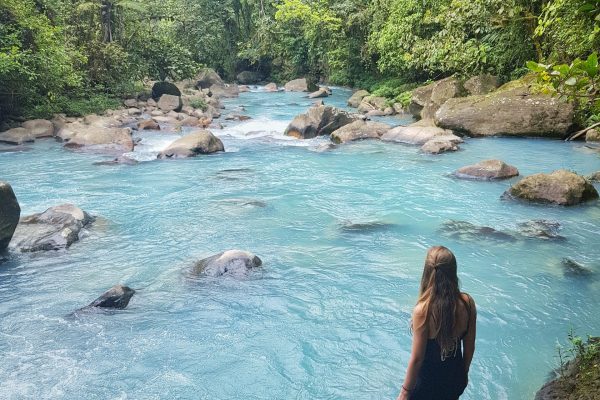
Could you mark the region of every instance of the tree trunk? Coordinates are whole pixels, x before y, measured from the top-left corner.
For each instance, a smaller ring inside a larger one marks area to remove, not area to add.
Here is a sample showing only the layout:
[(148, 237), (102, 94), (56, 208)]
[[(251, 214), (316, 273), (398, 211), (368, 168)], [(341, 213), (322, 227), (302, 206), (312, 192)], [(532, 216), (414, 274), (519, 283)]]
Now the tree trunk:
[(112, 1), (102, 0), (101, 11), (101, 22), (103, 34), (103, 43), (109, 43), (113, 41), (112, 34), (112, 10), (113, 6)]

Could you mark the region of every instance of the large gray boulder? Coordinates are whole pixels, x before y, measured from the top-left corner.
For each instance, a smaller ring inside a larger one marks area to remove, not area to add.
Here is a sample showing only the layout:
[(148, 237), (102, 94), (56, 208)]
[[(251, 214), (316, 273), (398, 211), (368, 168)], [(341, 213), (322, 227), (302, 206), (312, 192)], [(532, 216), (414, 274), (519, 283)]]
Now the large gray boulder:
[(210, 131), (202, 130), (185, 136), (177, 140), (156, 156), (160, 159), (173, 158), (184, 158), (193, 157), (202, 154), (208, 154), (225, 151), (222, 141), (211, 133)]
[(224, 82), (217, 72), (213, 69), (209, 68), (205, 68), (200, 72), (196, 78), (196, 86), (200, 89), (207, 89), (216, 84), (219, 85), (224, 85)]
[(229, 250), (201, 260), (195, 265), (194, 270), (195, 274), (216, 277), (224, 275), (242, 276), (248, 273), (251, 269), (259, 267), (262, 265), (261, 259), (252, 253), (240, 250)]
[(358, 90), (350, 97), (347, 104), (351, 107), (358, 108), (361, 103), (365, 97), (369, 96), (370, 94), (368, 91), (364, 90)]
[(168, 94), (163, 94), (158, 101), (157, 105), (159, 109), (165, 112), (175, 111), (178, 112), (182, 109), (183, 103), (181, 97)]
[(331, 141), (337, 144), (358, 140), (367, 139), (378, 139), (385, 133), (391, 129), (391, 126), (383, 123), (368, 121), (358, 120), (342, 127), (334, 131), (331, 135)]
[(424, 153), (437, 155), (442, 153), (458, 151), (459, 149), (458, 142), (449, 136), (440, 136), (429, 140), (421, 147), (421, 151)]
[(461, 138), (453, 134), (451, 130), (444, 129), (433, 126), (424, 126), (417, 123), (406, 126), (400, 126), (392, 129), (382, 135), (381, 140), (386, 141), (396, 142), (417, 145), (423, 145), (434, 138), (438, 139), (442, 138), (450, 140), (457, 144), (464, 142)]
[(418, 88), (414, 89), (412, 93), (412, 99), (408, 110), (416, 117), (422, 119), (433, 119), (436, 113), (443, 104), (448, 100), (462, 95), (464, 91), (461, 81), (454, 77), (449, 77)]
[(238, 74), (236, 78), (239, 83), (243, 85), (255, 84), (259, 82), (263, 79), (263, 75), (261, 73), (254, 71), (243, 71)]
[(35, 136), (28, 130), (22, 127), (18, 127), (0, 133), (0, 143), (4, 143), (14, 145), (22, 145), (22, 144), (35, 141)]
[(71, 204), (66, 204), (50, 208), (42, 213), (35, 214), (21, 219), (16, 229), (12, 240), (9, 247), (22, 252), (31, 252), (66, 249), (71, 246), (74, 242), (78, 241), (81, 230), (93, 222), (94, 218), (84, 211), (77, 207)]
[(441, 127), (461, 132), (473, 137), (492, 136), (512, 136), (535, 137), (562, 138), (570, 131), (574, 123), (574, 109), (572, 104), (564, 102), (555, 97), (542, 94), (524, 94), (522, 87), (513, 89), (496, 91), (486, 95), (450, 99), (444, 103), (435, 115), (436, 124)]
[(107, 153), (123, 153), (133, 151), (134, 147), (134, 143), (131, 134), (131, 128), (107, 128), (94, 126), (76, 125), (72, 131), (67, 130), (60, 132), (62, 140), (67, 140), (64, 146), (70, 149), (77, 149), (90, 152)]
[(541, 173), (529, 176), (524, 178), (510, 188), (507, 192), (510, 196), (530, 202), (541, 203), (550, 203), (559, 205), (570, 206), (592, 200), (598, 199), (598, 193), (592, 184), (583, 177), (566, 170), (558, 170), (548, 174)]
[(323, 135), (328, 135), (340, 128), (358, 119), (358, 118), (346, 112), (330, 106), (319, 105), (311, 107), (305, 114), (299, 115), (289, 124), (284, 133), (285, 135), (295, 137), (299, 139), (308, 139)]
[(457, 178), (479, 180), (499, 180), (511, 178), (519, 175), (519, 171), (513, 166), (507, 164), (500, 160), (485, 160), (478, 163), (460, 168), (454, 174)]
[(315, 84), (311, 82), (306, 78), (300, 78), (287, 82), (284, 87), (285, 91), (292, 92), (314, 92), (319, 88)]
[(51, 121), (42, 119), (36, 119), (24, 122), (21, 126), (29, 131), (32, 136), (36, 138), (53, 137), (55, 132), (55, 128), (53, 123)]
[(0, 181), (0, 253), (7, 248), (12, 238), (19, 221), (20, 215), (20, 207), (11, 185), (6, 182)]
[(464, 83), (464, 87), (469, 95), (484, 95), (489, 93), (495, 90), (499, 87), (499, 82), (498, 77), (488, 74), (483, 74), (481, 75), (473, 76)]
[(229, 85), (221, 84), (215, 84), (210, 87), (210, 91), (213, 97), (224, 98), (231, 98), (238, 97), (240, 92), (238, 85), (234, 84)]

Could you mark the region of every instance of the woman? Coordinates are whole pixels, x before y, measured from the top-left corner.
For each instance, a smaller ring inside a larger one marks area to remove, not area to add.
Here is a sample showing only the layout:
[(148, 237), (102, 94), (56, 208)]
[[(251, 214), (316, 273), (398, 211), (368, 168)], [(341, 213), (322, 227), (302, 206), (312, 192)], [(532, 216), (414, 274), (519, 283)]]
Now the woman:
[(413, 312), (412, 321), (413, 340), (411, 356), (398, 400), (457, 400), (467, 386), (468, 374), (475, 348), (476, 324), (476, 310), (474, 301), (468, 294), (460, 292), (457, 274), (457, 266), (455, 257), (451, 251), (441, 245), (429, 249), (426, 258), (421, 283), (419, 297)]

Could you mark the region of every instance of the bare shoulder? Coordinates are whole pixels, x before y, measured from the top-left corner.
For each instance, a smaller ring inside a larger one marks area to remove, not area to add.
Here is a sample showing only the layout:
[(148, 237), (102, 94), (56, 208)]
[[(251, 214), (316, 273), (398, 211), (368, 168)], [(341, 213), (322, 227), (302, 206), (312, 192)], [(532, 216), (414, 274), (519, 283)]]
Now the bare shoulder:
[(424, 318), (426, 317), (426, 313), (425, 306), (423, 303), (419, 303), (417, 304), (416, 304), (413, 310), (413, 318)]
[(472, 296), (467, 293), (463, 293), (465, 292), (461, 293), (461, 297), (469, 306), (472, 311), (476, 311), (476, 305), (474, 300)]

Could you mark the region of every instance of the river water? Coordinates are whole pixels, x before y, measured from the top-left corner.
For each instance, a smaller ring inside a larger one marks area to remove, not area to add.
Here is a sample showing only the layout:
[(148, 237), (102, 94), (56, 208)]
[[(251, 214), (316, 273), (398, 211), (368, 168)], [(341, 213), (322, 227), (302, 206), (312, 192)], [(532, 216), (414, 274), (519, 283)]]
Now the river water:
[[(437, 156), (421, 154), (417, 147), (371, 141), (358, 142), (319, 152), (326, 138), (303, 141), (282, 137), (286, 124), (313, 102), (296, 93), (266, 93), (259, 90), (226, 102), (229, 110), (242, 105), (253, 119), (213, 132), (222, 138), (227, 152), (193, 159), (143, 162), (134, 166), (96, 166), (103, 156), (71, 152), (52, 140), (38, 141), (29, 152), (0, 153), (0, 179), (11, 182), (25, 216), (68, 201), (99, 217), (95, 225), (67, 251), (11, 255), (0, 267), (0, 399), (393, 399), (398, 394), (410, 353), (409, 315), (416, 299), (426, 248), (441, 243), (457, 255), (462, 289), (472, 295), (478, 304), (478, 339), (469, 386), (463, 398), (473, 400), (530, 399), (557, 365), (556, 342), (564, 343), (571, 328), (581, 335), (600, 333), (600, 203), (570, 208), (525, 205), (500, 198), (514, 180), (499, 182), (459, 181), (448, 175), (461, 166), (495, 157), (518, 167), (522, 175), (568, 168), (585, 175), (600, 169), (600, 156), (578, 143), (508, 138), (468, 139), (459, 152)], [(443, 223), (456, 219), (515, 233), (518, 224), (535, 218), (561, 222), (563, 241), (517, 238), (510, 240), (477, 236), (448, 237), (439, 231)], [(262, 257), (264, 267), (244, 278), (190, 279), (187, 272), (195, 260), (232, 248), (247, 249)], [(85, 305), (117, 282), (139, 290), (125, 311), (68, 317), (69, 312)], [(147, 161), (181, 134), (144, 132), (132, 157)], [(568, 257), (592, 270), (592, 276), (571, 276), (562, 271), (561, 260)], [(351, 92), (338, 88), (325, 103), (343, 106)], [(388, 123), (407, 124), (409, 118), (387, 118)]]

